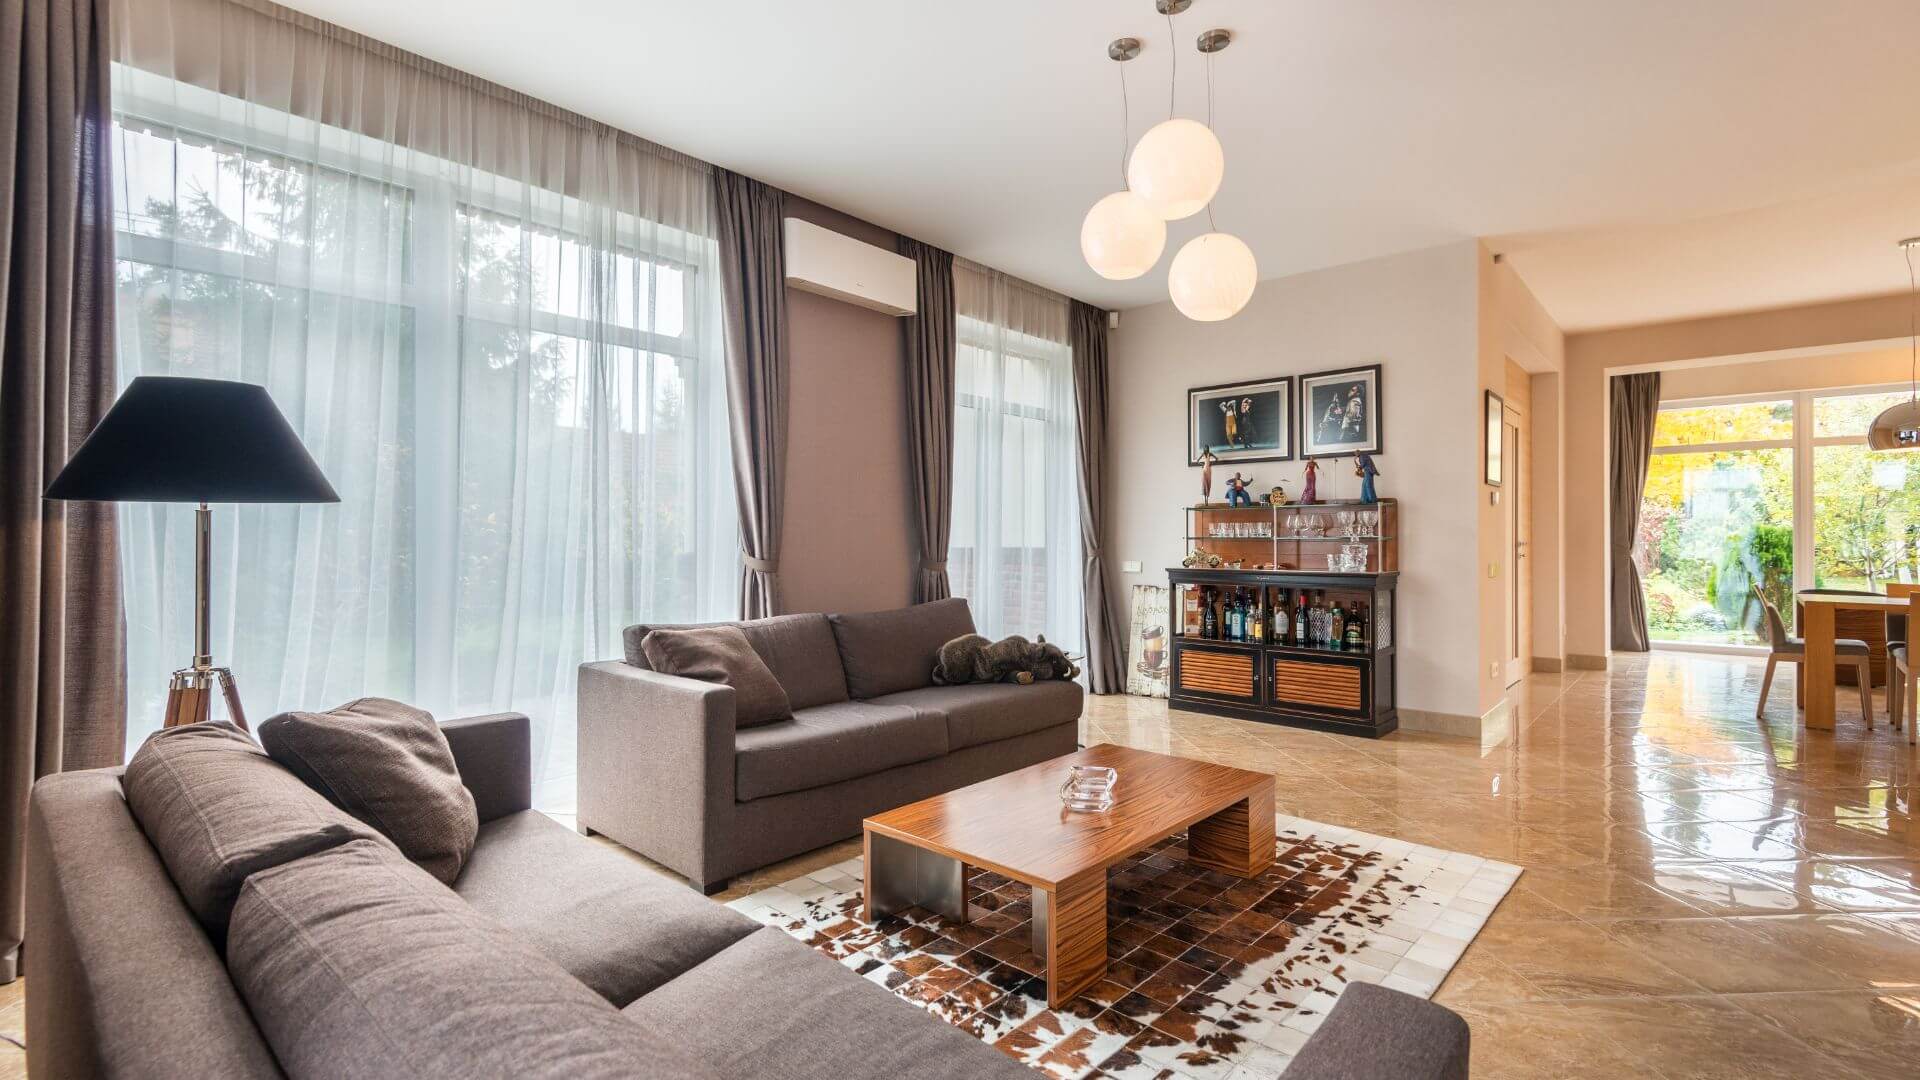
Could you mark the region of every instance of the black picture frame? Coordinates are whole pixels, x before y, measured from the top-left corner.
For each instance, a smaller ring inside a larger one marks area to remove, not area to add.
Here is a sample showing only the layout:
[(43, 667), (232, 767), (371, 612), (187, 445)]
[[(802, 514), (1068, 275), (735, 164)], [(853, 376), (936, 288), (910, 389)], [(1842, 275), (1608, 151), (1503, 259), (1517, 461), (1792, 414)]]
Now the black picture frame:
[[(1298, 381), (1298, 422), (1301, 459), (1316, 459), (1351, 456), (1357, 453), (1379, 454), (1384, 452), (1384, 385), (1382, 364), (1373, 364), (1300, 375)], [(1359, 425), (1358, 438), (1340, 438), (1327, 426), (1337, 424), (1343, 428), (1351, 421)], [(1359, 395), (1359, 416), (1352, 419), (1354, 393)], [(1336, 410), (1337, 398), (1344, 398), (1348, 404)]]
[(1497, 487), (1502, 486), (1504, 478), (1504, 457), (1502, 449), (1504, 430), (1504, 399), (1489, 388), (1485, 393), (1483, 435), (1484, 482), (1490, 486)]
[[(1188, 389), (1186, 402), (1188, 465), (1200, 466), (1203, 453), (1211, 449), (1216, 464), (1290, 461), (1294, 456), (1294, 435), (1293, 430), (1295, 377), (1279, 376)], [(1244, 407), (1236, 411), (1230, 431), (1222, 407), (1237, 401)]]

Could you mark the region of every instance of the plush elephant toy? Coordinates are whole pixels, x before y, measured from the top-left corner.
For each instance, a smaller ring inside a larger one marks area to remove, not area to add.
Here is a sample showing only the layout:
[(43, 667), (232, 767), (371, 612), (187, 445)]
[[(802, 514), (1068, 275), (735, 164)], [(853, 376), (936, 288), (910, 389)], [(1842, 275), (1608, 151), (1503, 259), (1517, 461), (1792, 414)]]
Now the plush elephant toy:
[(1024, 684), (1053, 679), (1071, 679), (1078, 676), (1079, 668), (1058, 647), (1046, 642), (1043, 634), (1036, 643), (1017, 634), (993, 643), (979, 634), (970, 634), (952, 640), (941, 647), (932, 676), (933, 685), (1003, 682)]

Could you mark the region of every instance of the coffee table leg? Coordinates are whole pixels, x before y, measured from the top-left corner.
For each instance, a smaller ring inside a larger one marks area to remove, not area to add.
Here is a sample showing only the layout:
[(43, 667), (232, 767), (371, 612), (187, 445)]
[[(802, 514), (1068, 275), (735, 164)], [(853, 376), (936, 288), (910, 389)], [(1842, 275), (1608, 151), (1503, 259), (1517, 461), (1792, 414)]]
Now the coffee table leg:
[(961, 861), (870, 831), (865, 834), (865, 916), (867, 921), (917, 905), (944, 916), (964, 922), (967, 916), (966, 867)]
[(1259, 792), (1190, 827), (1188, 831), (1189, 862), (1241, 877), (1257, 876), (1271, 866), (1275, 857), (1274, 798), (1272, 786), (1268, 785)]
[(1033, 889), (1034, 951), (1045, 961), (1049, 1007), (1059, 1006), (1098, 982), (1107, 971), (1106, 872), (1101, 868), (1062, 883), (1056, 890)]

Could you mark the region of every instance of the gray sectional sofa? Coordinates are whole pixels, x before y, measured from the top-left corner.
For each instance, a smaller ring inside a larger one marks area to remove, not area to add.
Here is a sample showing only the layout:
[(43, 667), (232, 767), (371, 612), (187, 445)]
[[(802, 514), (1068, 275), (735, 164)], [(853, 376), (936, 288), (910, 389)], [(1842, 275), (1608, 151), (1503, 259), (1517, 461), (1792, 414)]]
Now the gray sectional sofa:
[(767, 1076), (1026, 1080), (1031, 1075), (1009, 1059), (777, 930), (759, 924), (530, 809), (529, 729), (524, 715), (455, 720), (442, 726), (483, 823), (470, 860), (450, 888), (298, 791), (299, 783), (266, 756), (184, 781), (204, 801), (180, 811), (205, 824), (225, 863), (227, 918), (208, 926), (205, 881), (179, 886), (171, 875), (193, 862), (158, 850), (131, 811), (119, 768), (45, 777), (32, 791), (28, 859), (28, 1065), (32, 1077), (503, 1077), (739, 1078)]
[[(226, 752), (169, 766), (175, 801), (160, 818), (122, 769), (47, 776), (34, 786), (28, 832), (27, 1057), (34, 1080), (96, 1077), (489, 1080), (740, 1080), (773, 1076), (813, 1080), (1030, 1080), (1038, 1074), (788, 936), (700, 896), (621, 853), (531, 811), (530, 728), (525, 716), (507, 714), (452, 721), (442, 727), (481, 824), (473, 851), (451, 886), (442, 884), (227, 728)], [(1357, 984), (1343, 996), (1285, 1073), (1285, 1080), (1465, 1080), (1468, 1032), (1457, 1015), (1392, 990)]]
[(864, 817), (1074, 751), (1084, 692), (1075, 682), (933, 686), (930, 679), (940, 645), (975, 630), (966, 600), (955, 598), (892, 611), (842, 614), (799, 614), (735, 623), (790, 696), (792, 720), (735, 730), (732, 688), (651, 671), (641, 645), (648, 632), (676, 627), (637, 625), (625, 630), (625, 660), (583, 665), (579, 673), (578, 822), (583, 830), (602, 834), (684, 875), (709, 894), (735, 875), (859, 834)]

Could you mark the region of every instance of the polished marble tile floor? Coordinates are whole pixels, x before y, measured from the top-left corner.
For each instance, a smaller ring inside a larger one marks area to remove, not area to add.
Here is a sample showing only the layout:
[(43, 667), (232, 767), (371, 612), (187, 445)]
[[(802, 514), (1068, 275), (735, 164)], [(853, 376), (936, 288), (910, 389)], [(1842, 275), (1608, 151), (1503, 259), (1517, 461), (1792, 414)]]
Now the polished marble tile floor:
[[(1920, 1071), (1920, 835), (1915, 832), (1916, 752), (1880, 718), (1871, 732), (1843, 693), (1836, 733), (1805, 735), (1792, 712), (1792, 672), (1782, 669), (1764, 719), (1754, 719), (1761, 665), (1739, 657), (1658, 653), (1616, 660), (1614, 671), (1532, 676), (1513, 689), (1517, 720), (1508, 742), (1487, 749), (1465, 740), (1406, 733), (1371, 742), (1168, 710), (1164, 702), (1122, 697), (1089, 698), (1084, 737), (1273, 771), (1282, 813), (1519, 864), (1527, 870), (1435, 997), (1472, 1022), (1474, 1077), (1911, 1077)], [(730, 900), (859, 854), (851, 840), (737, 879), (721, 898)], [(23, 981), (0, 989), (0, 1034), (20, 1036)], [(0, 1079), (24, 1074), (21, 1053), (0, 1041)]]

